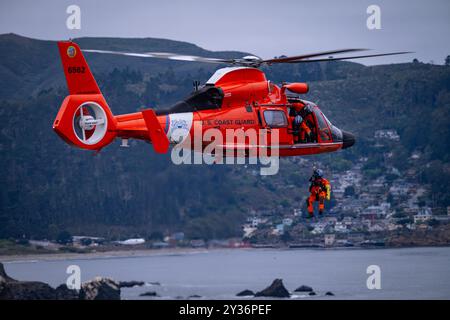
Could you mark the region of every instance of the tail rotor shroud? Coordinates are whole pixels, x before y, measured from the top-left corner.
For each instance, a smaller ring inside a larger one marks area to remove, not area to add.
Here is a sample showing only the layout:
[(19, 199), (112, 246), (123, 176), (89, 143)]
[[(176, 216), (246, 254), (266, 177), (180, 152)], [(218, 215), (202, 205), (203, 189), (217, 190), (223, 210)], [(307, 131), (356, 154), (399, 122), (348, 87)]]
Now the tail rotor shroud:
[(94, 102), (85, 102), (79, 106), (74, 115), (73, 122), (73, 126), (76, 137), (83, 143), (88, 145), (92, 145), (97, 143), (105, 136), (107, 129), (108, 122), (107, 118), (106, 113), (102, 107), (98, 104)]

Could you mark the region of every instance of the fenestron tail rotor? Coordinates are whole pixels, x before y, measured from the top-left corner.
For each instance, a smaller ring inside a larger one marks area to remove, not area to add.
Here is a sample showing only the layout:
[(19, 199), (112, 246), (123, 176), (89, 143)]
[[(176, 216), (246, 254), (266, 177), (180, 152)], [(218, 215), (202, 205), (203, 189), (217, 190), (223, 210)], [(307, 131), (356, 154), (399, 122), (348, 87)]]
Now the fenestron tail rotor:
[(73, 126), (76, 137), (84, 144), (89, 145), (93, 145), (97, 143), (105, 136), (107, 128), (107, 117), (105, 112), (102, 107), (98, 104), (93, 102), (86, 102), (78, 107), (74, 114), (73, 122)]
[[(332, 50), (306, 54), (293, 56), (285, 56), (264, 60), (257, 56), (247, 56), (237, 59), (213, 58), (189, 55), (161, 52), (146, 52), (140, 53), (116, 51), (89, 49), (81, 50), (85, 52), (120, 55), (135, 57), (168, 59), (172, 60), (211, 63), (218, 64), (227, 64), (239, 66), (259, 67), (263, 65), (268, 65), (286, 63), (302, 63), (328, 61), (345, 60), (394, 55), (398, 55), (411, 53), (413, 52), (406, 51), (383, 53), (338, 57), (332, 56), (346, 53), (366, 51), (370, 49), (348, 49)], [(329, 56), (324, 58), (319, 58), (317, 57)]]

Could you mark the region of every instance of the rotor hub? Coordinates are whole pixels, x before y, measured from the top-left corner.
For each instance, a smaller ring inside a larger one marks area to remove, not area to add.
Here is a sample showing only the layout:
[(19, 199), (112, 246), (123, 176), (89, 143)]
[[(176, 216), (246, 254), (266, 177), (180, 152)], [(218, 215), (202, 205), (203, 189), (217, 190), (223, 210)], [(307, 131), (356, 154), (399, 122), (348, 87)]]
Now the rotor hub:
[(85, 144), (90, 145), (96, 144), (98, 142), (105, 136), (107, 129), (107, 118), (106, 114), (104, 110), (99, 104), (92, 102), (86, 102), (79, 106), (75, 112), (73, 122), (73, 126), (74, 132), (76, 136), (79, 140)]
[(94, 117), (87, 115), (88, 116), (80, 117), (79, 124), (80, 128), (84, 129), (85, 130), (91, 130), (95, 128), (95, 124), (96, 126), (98, 124), (98, 120), (94, 119)]

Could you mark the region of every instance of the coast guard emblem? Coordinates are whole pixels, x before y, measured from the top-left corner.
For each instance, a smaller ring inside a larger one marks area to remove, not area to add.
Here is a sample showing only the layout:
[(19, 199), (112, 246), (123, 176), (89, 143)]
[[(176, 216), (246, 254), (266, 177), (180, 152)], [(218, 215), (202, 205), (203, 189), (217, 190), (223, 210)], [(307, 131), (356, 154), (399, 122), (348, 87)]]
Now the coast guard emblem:
[(67, 53), (68, 57), (72, 58), (75, 57), (76, 53), (76, 50), (74, 46), (69, 46), (67, 50)]
[(173, 142), (178, 143), (182, 141), (189, 133), (189, 126), (186, 120), (182, 119), (171, 119), (169, 136)]

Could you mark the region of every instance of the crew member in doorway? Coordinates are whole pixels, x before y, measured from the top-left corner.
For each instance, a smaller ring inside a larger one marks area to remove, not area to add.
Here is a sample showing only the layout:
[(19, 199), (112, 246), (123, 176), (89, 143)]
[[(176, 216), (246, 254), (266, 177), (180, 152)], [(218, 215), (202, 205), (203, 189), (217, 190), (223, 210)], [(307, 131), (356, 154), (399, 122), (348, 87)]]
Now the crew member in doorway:
[(307, 198), (307, 203), (308, 217), (311, 218), (314, 216), (314, 209), (313, 205), (315, 201), (319, 201), (319, 215), (322, 215), (324, 208), (324, 203), (325, 199), (330, 201), (331, 193), (331, 187), (329, 181), (323, 177), (323, 171), (320, 169), (314, 169), (314, 173), (310, 179), (310, 189), (309, 187), (310, 195), (308, 199)]
[(304, 103), (296, 102), (292, 104), (291, 110), (291, 114), (293, 117), (293, 121), (294, 143), (302, 142), (300, 143), (311, 142), (314, 140), (312, 138), (313, 136), (311, 128), (309, 127), (305, 118), (311, 113), (310, 107), (303, 104)]

